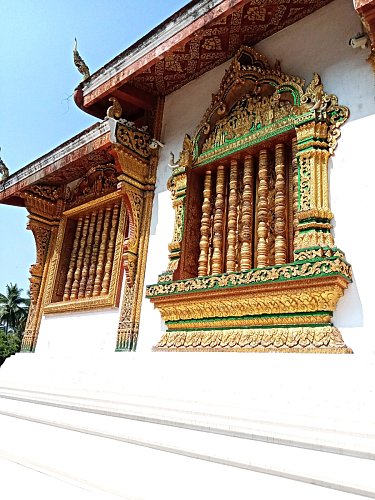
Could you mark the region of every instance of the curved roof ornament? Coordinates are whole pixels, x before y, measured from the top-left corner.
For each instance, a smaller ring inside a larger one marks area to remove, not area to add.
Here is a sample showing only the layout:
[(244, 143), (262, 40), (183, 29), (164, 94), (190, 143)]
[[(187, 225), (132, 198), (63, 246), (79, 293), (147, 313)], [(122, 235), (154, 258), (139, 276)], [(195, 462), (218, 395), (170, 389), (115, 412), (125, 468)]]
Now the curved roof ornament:
[(85, 80), (90, 77), (90, 72), (88, 67), (83, 59), (80, 55), (77, 48), (77, 40), (75, 37), (75, 42), (73, 52), (73, 57), (74, 63), (78, 70), (83, 76), (83, 80)]
[[(0, 183), (2, 183), (6, 181), (6, 180), (9, 176), (9, 170), (0, 156)], [(0, 153), (1, 151), (1, 146), (0, 148)]]

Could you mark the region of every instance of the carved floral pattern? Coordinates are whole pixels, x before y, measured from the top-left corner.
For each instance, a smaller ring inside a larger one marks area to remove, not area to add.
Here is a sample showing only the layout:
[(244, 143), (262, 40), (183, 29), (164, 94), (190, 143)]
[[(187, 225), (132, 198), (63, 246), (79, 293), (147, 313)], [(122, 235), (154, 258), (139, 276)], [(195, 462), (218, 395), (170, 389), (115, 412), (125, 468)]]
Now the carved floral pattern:
[(215, 330), (210, 331), (202, 330), (193, 331), (166, 332), (162, 337), (154, 349), (159, 350), (194, 351), (243, 351), (250, 350), (254, 352), (305, 352), (328, 353), (352, 353), (351, 349), (346, 346), (338, 329), (331, 326), (325, 326), (317, 329), (309, 327), (290, 328), (252, 329), (245, 331), (243, 329)]
[(67, 188), (65, 199), (66, 208), (71, 208), (114, 191), (116, 190), (117, 182), (117, 176), (118, 174), (114, 165), (109, 164), (107, 165), (101, 165), (92, 167), (79, 181), (73, 190)]

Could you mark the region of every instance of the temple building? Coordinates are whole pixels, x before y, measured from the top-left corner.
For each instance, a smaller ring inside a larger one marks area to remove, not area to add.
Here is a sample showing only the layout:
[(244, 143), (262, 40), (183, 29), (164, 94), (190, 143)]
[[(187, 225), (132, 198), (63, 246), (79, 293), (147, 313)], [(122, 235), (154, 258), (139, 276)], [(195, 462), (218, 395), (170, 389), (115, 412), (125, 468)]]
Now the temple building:
[(375, 200), (372, 192), (373, 168), (375, 37), (375, 0), (194, 0), (92, 75), (75, 48), (74, 61), (84, 77), (73, 93), (77, 107), (99, 119), (97, 123), (0, 182), (0, 202), (25, 208), (36, 247), (36, 259), (30, 270), (30, 309), (20, 353), (7, 360), (0, 371), (0, 457), (71, 484), (77, 499), (100, 493), (107, 498), (177, 499), (210, 498), (335, 498), (375, 497), (375, 352), (373, 291), (374, 271), (368, 262)]

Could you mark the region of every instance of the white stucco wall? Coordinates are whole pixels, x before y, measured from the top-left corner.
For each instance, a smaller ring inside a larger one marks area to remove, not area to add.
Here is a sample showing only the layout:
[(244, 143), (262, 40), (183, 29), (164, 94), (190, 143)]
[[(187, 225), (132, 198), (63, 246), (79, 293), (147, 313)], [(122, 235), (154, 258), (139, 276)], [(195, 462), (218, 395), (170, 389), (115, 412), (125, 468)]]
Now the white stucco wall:
[(113, 352), (116, 347), (116, 339), (118, 323), (118, 309), (91, 312), (69, 313), (46, 315), (42, 321), (36, 348), (36, 353), (45, 355), (58, 356), (64, 356), (68, 355), (79, 356), (99, 355), (103, 353)]
[[(335, 215), (334, 232), (337, 246), (345, 252), (354, 272), (354, 283), (350, 285), (334, 316), (335, 324), (340, 327), (346, 341), (358, 354), (372, 353), (375, 344), (372, 340), (370, 327), (374, 321), (371, 306), (371, 285), (374, 277), (364, 253), (364, 246), (359, 242), (369, 241), (371, 234), (368, 229), (370, 223), (368, 214), (375, 213), (374, 197), (370, 194), (373, 172), (371, 168), (371, 132), (375, 125), (374, 81), (371, 67), (366, 61), (368, 50), (352, 49), (348, 40), (362, 29), (351, 0), (336, 0), (330, 4), (295, 24), (259, 43), (255, 48), (272, 61), (279, 59), (284, 72), (302, 77), (309, 83), (314, 72), (319, 72), (326, 92), (337, 94), (340, 103), (350, 107), (350, 119), (342, 128), (342, 135), (330, 168), (331, 196), (331, 207)], [(174, 215), (169, 192), (165, 188), (170, 174), (168, 164), (170, 150), (177, 154), (181, 150), (184, 133), (192, 134), (211, 101), (211, 94), (217, 91), (225, 70), (229, 63), (225, 63), (175, 92), (166, 98), (162, 140), (165, 144), (160, 156), (145, 282), (147, 284), (156, 283), (158, 274), (166, 270), (168, 259), (168, 244), (172, 238)], [(159, 312), (147, 301), (143, 301), (138, 349), (147, 351), (157, 342), (164, 327)]]

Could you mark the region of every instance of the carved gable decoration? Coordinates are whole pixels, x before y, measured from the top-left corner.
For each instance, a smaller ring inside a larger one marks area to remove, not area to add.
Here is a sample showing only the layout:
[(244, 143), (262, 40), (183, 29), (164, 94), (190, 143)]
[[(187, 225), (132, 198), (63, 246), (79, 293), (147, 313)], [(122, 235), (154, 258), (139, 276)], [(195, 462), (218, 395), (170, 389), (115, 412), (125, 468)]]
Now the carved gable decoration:
[(304, 90), (305, 81), (301, 78), (285, 74), (281, 71), (279, 61), (272, 67), (266, 58), (250, 47), (242, 47), (238, 52), (221, 83), (218, 93), (212, 96), (212, 101), (196, 131), (191, 144), (194, 163), (203, 164), (258, 143), (268, 138), (293, 129), (299, 124), (316, 117), (320, 121), (325, 121), (328, 126), (328, 143), (331, 154), (335, 148), (340, 126), (349, 116), (348, 108), (338, 105), (336, 96), (325, 94), (319, 77), (316, 73), (308, 87)]
[(100, 165), (92, 167), (81, 179), (73, 190), (67, 188), (66, 199), (66, 207), (70, 208), (112, 192), (116, 190), (118, 173), (115, 167), (111, 163), (106, 165)]

